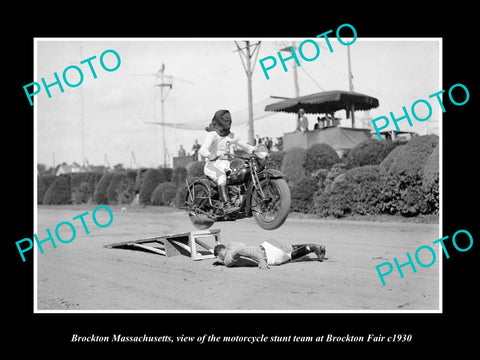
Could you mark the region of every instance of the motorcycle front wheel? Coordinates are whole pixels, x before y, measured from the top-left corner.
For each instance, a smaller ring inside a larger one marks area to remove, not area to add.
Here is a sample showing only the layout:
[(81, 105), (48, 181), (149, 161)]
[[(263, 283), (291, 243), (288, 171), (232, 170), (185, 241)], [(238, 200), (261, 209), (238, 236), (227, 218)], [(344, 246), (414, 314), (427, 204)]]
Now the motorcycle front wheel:
[(257, 224), (262, 228), (266, 230), (273, 230), (279, 228), (284, 223), (288, 216), (291, 204), (291, 196), (289, 187), (286, 181), (280, 178), (281, 179), (265, 179), (260, 182), (265, 198), (263, 200), (258, 190), (255, 190), (252, 195), (252, 206), (253, 216)]

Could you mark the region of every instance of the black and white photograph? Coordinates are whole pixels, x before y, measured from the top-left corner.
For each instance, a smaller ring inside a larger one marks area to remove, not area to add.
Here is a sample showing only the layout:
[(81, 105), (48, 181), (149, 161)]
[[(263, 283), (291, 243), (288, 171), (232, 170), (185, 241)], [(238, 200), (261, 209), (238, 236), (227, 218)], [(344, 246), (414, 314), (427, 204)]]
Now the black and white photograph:
[(419, 6), (365, 3), (306, 6), (266, 4), (281, 11), (262, 12), (256, 4), (235, 4), (215, 10), (213, 4), (182, 4), (182, 13), (164, 4), (113, 6), (103, 15), (99, 5), (58, 9), (62, 16), (56, 16), (52, 5), (30, 6), (4, 25), (5, 98), (4, 135), (5, 281), (6, 343), (14, 351), (31, 347), (54, 358), (68, 354), (125, 358), (130, 349), (134, 356), (286, 356), (345, 356), (353, 350), (357, 356), (412, 356), (473, 348), (477, 332), (468, 324), (477, 311), (474, 267), (479, 232), (476, 217), (476, 86), (474, 21), (469, 20), (473, 10), (462, 4)]
[[(59, 311), (256, 311), (263, 312), (346, 311), (441, 312), (441, 245), (431, 243), (439, 238), (439, 206), (442, 106), (436, 97), (428, 98), (440, 90), (442, 39), (362, 39), (345, 26), (346, 37), (308, 39), (36, 39), (37, 78), (41, 78), (38, 95), (34, 95), (37, 135), (37, 235), (41, 245), (36, 252), (36, 310), (40, 312)], [(103, 223), (112, 222), (107, 228), (97, 227), (94, 220)], [(47, 241), (47, 227), (53, 235)]]

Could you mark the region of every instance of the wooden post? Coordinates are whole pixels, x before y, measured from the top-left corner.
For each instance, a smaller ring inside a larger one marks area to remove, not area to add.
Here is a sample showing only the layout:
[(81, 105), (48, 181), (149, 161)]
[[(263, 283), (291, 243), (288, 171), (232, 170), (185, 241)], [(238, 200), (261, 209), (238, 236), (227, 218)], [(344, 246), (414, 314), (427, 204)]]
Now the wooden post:
[[(348, 70), (349, 88), (352, 93), (354, 91), (353, 80), (353, 75), (351, 69), (350, 49), (350, 47), (347, 47), (348, 66)], [(355, 113), (354, 115), (355, 109), (354, 104), (352, 103), (349, 109), (350, 114), (352, 123), (352, 128), (356, 127), (355, 126)]]
[[(247, 76), (248, 105), (248, 143), (253, 145), (255, 140), (254, 137), (253, 111), (252, 88), (252, 76), (256, 59), (258, 55), (259, 49), (260, 41), (255, 44), (251, 45), (249, 41), (245, 41), (246, 45), (244, 48), (240, 48), (237, 42), (235, 41), (237, 48), (238, 53), (239, 51), (241, 61)], [(254, 63), (252, 66), (251, 59), (256, 52)], [(250, 46), (256, 46), (251, 53)], [(243, 53), (242, 49), (245, 49), (245, 53)]]

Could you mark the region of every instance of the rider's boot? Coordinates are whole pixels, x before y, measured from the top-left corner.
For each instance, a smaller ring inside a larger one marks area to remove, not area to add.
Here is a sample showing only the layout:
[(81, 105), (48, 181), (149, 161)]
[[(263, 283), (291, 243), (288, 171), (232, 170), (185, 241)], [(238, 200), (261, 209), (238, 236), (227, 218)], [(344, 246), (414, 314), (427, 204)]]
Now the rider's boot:
[(234, 206), (230, 201), (226, 185), (218, 185), (218, 189), (220, 198), (223, 204), (223, 209), (225, 214), (231, 213), (240, 210), (240, 207)]

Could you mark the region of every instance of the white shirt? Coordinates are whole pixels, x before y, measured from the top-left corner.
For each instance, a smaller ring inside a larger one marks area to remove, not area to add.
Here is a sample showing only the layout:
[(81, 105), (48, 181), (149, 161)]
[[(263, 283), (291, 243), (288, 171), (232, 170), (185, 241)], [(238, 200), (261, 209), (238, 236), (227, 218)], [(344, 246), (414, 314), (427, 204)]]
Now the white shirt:
[(223, 155), (227, 153), (233, 154), (236, 146), (242, 148), (250, 153), (256, 148), (239, 139), (235, 137), (233, 133), (223, 137), (219, 135), (216, 131), (212, 131), (207, 133), (207, 135), (198, 153), (203, 157), (208, 158), (208, 155), (212, 154), (218, 156)]

